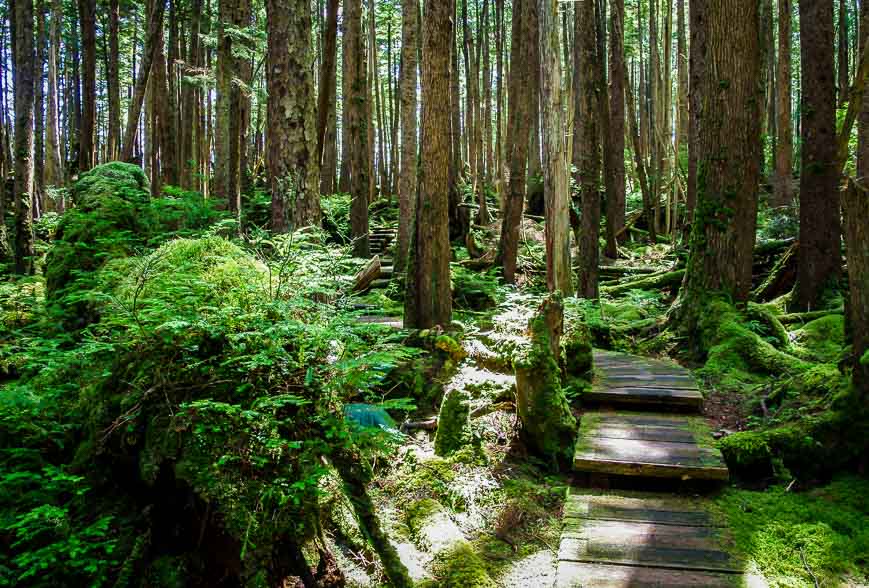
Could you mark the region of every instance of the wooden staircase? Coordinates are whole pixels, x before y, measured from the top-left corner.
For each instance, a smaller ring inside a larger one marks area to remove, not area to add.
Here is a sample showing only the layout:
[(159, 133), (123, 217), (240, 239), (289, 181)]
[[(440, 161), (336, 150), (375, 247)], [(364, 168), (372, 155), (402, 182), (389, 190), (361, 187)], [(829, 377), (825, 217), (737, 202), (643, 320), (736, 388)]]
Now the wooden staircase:
[(369, 236), (369, 244), (371, 255), (379, 255), (381, 260), (381, 268), (379, 277), (371, 283), (370, 289), (387, 288), (394, 274), (393, 261), (391, 251), (397, 237), (397, 227), (386, 225), (371, 230)]
[[(557, 581), (558, 588), (652, 586), (737, 586), (743, 584), (743, 561), (734, 552), (728, 531), (711, 512), (708, 501), (698, 497), (686, 498), (675, 494), (581, 489), (574, 486), (567, 497), (560, 545)], [(612, 352), (596, 351), (594, 389), (583, 397), (583, 404), (592, 408), (583, 414), (573, 462), (577, 478), (608, 488), (611, 481), (632, 480), (634, 486), (652, 484), (654, 480), (720, 482), (728, 480), (728, 470), (701, 416), (702, 396), (689, 372), (676, 364)]]

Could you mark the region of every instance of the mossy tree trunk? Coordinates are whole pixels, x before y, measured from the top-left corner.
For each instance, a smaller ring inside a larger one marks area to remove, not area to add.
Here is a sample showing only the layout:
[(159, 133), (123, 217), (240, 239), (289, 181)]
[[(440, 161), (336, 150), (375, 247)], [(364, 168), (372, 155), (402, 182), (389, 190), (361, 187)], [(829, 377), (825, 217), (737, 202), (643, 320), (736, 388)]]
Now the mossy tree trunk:
[(847, 251), (850, 312), (849, 316), (855, 361), (854, 366), (854, 382), (865, 408), (869, 408), (869, 225), (865, 222), (869, 215), (869, 193), (865, 187), (850, 181), (847, 190), (843, 193), (842, 202), (844, 217), (844, 232)]
[(799, 7), (802, 88), (800, 109), (802, 138), (800, 188), (800, 223), (797, 280), (790, 306), (791, 311), (815, 310), (820, 303), (824, 290), (838, 280), (841, 268), (841, 234), (837, 184), (839, 177), (836, 168), (836, 116), (834, 55), (833, 0), (799, 0)]
[(706, 62), (700, 89), (702, 100), (702, 127), (698, 146), (697, 205), (695, 210), (686, 275), (676, 316), (682, 331), (691, 336), (695, 352), (706, 353), (697, 346), (702, 338), (697, 336), (696, 327), (711, 298), (718, 296), (739, 303), (747, 300), (751, 284), (757, 210), (757, 195), (761, 156), (761, 89), (757, 81), (760, 76), (759, 11), (757, 3), (751, 0), (723, 0), (706, 4), (705, 24)]
[(778, 46), (779, 56), (788, 56), (787, 60), (779, 57), (777, 67), (776, 112), (776, 124), (777, 136), (775, 154), (775, 177), (773, 198), (772, 205), (777, 206), (783, 206), (791, 204), (793, 198), (792, 181), (792, 166), (793, 152), (791, 120), (791, 66), (789, 57), (791, 53), (791, 0), (778, 0), (779, 18)]
[(423, 21), (422, 74), (422, 106), (421, 167), (405, 299), (405, 326), (412, 328), (428, 328), (435, 325), (448, 325), (451, 319), (452, 307), (450, 276), (449, 201), (450, 179), (449, 175), (450, 149), (450, 45), (453, 39), (453, 23), (450, 2), (426, 3)]
[(266, 73), (268, 88), (268, 172), (272, 199), (271, 206), (273, 230), (280, 232), (319, 223), (319, 158), (316, 152), (315, 95), (313, 79), (313, 56), (311, 48), (312, 18), (309, 0), (267, 0), (268, 62)]
[(505, 199), (498, 253), (498, 259), (502, 268), (504, 280), (508, 283), (514, 283), (518, 252), (519, 232), (524, 206), (526, 183), (526, 172), (531, 122), (531, 89), (527, 81), (530, 74), (530, 69), (537, 66), (530, 62), (531, 56), (530, 45), (537, 43), (534, 37), (535, 29), (531, 25), (529, 4), (535, 0), (515, 0), (513, 7), (512, 26), (511, 59), (509, 89), (508, 154), (510, 171), (508, 190)]

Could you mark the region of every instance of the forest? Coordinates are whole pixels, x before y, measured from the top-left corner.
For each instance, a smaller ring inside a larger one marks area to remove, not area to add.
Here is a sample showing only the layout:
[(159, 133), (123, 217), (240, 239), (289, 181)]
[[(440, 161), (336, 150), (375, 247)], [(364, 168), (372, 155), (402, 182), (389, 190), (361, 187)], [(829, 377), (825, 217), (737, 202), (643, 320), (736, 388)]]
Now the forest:
[(669, 586), (825, 587), (869, 585), (869, 180), (869, 4), (864, 0), (0, 0), (0, 586), (598, 588)]

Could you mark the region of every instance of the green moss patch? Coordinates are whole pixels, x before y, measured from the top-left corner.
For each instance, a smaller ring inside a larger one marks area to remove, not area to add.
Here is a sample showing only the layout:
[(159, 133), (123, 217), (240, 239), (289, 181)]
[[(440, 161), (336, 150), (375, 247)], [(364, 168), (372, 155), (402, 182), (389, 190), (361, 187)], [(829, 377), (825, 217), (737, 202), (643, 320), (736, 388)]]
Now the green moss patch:
[(813, 586), (813, 574), (821, 586), (858, 585), (869, 579), (869, 505), (865, 498), (869, 493), (869, 482), (861, 478), (841, 478), (824, 487), (801, 493), (787, 491), (783, 486), (775, 486), (759, 492), (731, 489), (723, 493), (716, 501), (731, 528), (738, 549), (754, 560), (772, 587)]

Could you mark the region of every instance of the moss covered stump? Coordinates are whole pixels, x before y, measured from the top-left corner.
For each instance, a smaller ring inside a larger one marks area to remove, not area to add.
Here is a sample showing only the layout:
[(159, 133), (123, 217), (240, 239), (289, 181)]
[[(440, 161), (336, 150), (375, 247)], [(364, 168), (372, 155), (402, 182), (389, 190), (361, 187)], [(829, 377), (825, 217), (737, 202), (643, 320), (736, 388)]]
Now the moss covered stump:
[(540, 308), (529, 324), (530, 343), (516, 353), (513, 363), (517, 381), (517, 411), (523, 426), (522, 436), (529, 449), (548, 459), (559, 468), (568, 469), (572, 462), (577, 430), (577, 423), (570, 410), (569, 404), (562, 388), (560, 360), (563, 326), (563, 306), (560, 294), (554, 293), (544, 300)]
[(443, 400), (438, 419), (438, 425), (434, 442), (435, 453), (439, 456), (447, 456), (470, 443), (472, 439), (469, 417), (470, 413), (469, 398), (464, 390), (453, 389), (446, 393)]

